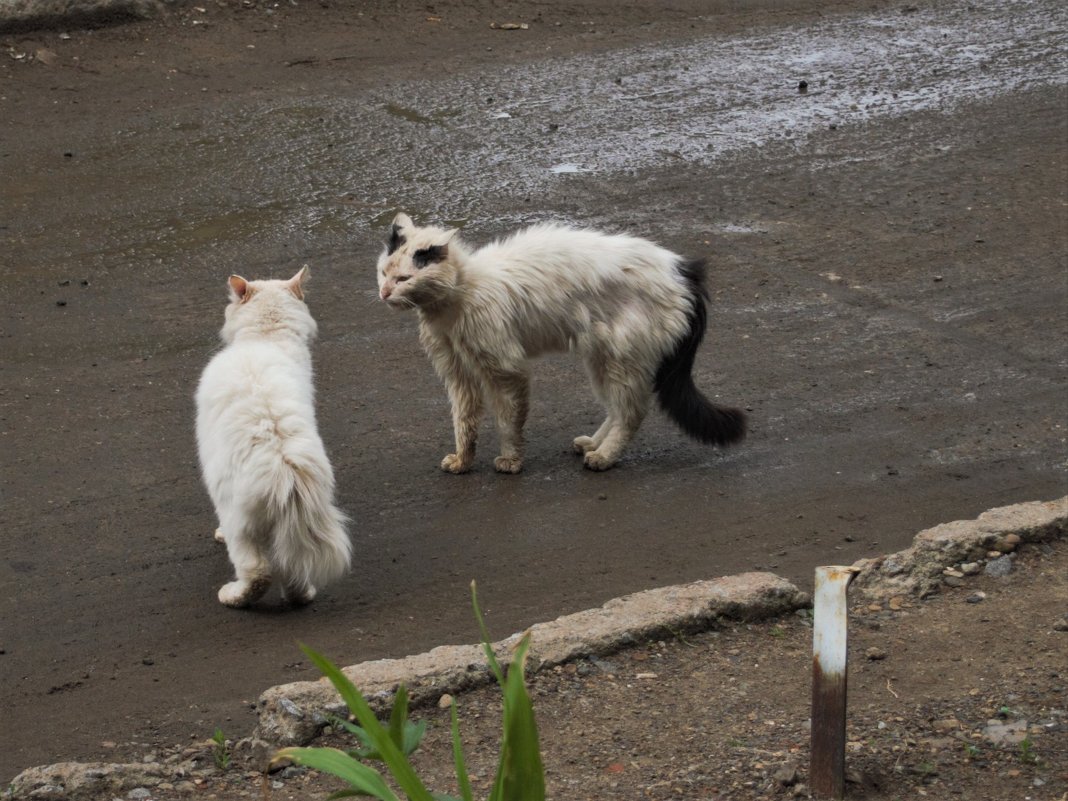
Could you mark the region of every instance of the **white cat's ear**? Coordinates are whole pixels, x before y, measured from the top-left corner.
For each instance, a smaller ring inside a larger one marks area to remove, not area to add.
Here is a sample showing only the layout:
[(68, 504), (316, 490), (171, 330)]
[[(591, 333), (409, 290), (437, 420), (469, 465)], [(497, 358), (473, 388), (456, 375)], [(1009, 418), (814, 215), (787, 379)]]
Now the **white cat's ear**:
[(308, 265), (304, 265), (287, 283), (287, 287), (292, 294), (300, 300), (304, 299), (303, 285), (310, 279), (310, 271)]
[(248, 300), (251, 295), (249, 282), (244, 278), (236, 274), (230, 276), (228, 280), (231, 301), (236, 302), (244, 302)]
[(454, 228), (445, 232), (441, 240), (441, 244), (448, 244), (459, 232), (459, 228)]
[(400, 229), (409, 229), (415, 227), (411, 218), (405, 213), (401, 212), (396, 215), (393, 220), (392, 225)]

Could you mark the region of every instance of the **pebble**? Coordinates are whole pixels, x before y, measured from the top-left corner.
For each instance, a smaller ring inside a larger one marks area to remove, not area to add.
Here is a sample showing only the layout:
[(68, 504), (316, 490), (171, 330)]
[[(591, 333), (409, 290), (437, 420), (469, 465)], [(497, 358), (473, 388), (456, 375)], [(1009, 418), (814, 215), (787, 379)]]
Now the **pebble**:
[(1008, 576), (1011, 572), (1013, 567), (1012, 559), (1007, 556), (999, 556), (999, 557), (987, 563), (984, 569), (984, 574), (994, 577), (1000, 578)]
[(449, 709), (453, 705), (454, 701), (453, 697), (450, 694), (446, 693), (441, 695), (438, 701), (438, 707), (441, 709)]
[(950, 577), (957, 578), (963, 578), (964, 573), (950, 567), (946, 567), (943, 571), (943, 575)]
[(975, 575), (982, 571), (982, 565), (977, 562), (965, 562), (960, 565), (960, 571), (965, 575)]
[(886, 659), (888, 655), (884, 649), (877, 647), (869, 647), (865, 652), (866, 658), (871, 661), (878, 661)]
[(1064, 617), (1054, 622), (1053, 627), (1054, 630), (1060, 632), (1068, 632), (1068, 617)]
[(794, 786), (798, 780), (798, 768), (796, 764), (791, 763), (787, 763), (776, 770), (773, 775), (773, 779), (779, 786), (788, 787)]
[(1010, 534), (998, 539), (992, 549), (1002, 553), (1009, 553), (1015, 550), (1022, 541), (1020, 536), (1016, 534)]
[(986, 598), (986, 594), (982, 591), (978, 591), (966, 597), (966, 602), (969, 603), (974, 604), (982, 602)]
[(965, 585), (964, 579), (952, 576), (945, 576), (943, 581), (947, 586), (954, 587), (961, 587)]
[(135, 801), (139, 799), (148, 799), (152, 797), (152, 792), (146, 788), (142, 787), (138, 787), (129, 791), (127, 798)]

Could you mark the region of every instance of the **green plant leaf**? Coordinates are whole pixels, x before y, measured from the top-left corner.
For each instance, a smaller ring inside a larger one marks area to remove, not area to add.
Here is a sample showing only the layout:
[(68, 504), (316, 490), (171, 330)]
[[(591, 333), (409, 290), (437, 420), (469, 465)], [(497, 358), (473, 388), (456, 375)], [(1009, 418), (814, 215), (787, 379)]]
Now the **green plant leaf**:
[(462, 797), (462, 801), (475, 801), (467, 772), (459, 729), (459, 724), (456, 701), (454, 700), (450, 707), (452, 739), (454, 762), (457, 780)]
[(391, 739), (398, 749), (404, 750), (404, 729), (408, 712), (408, 694), (405, 686), (401, 684), (396, 691), (389, 723), (389, 732)]
[(504, 714), (501, 759), (498, 778), (500, 790), (499, 801), (545, 801), (544, 771), (540, 755), (539, 740), (532, 704), (525, 686), (525, 664), (531, 641), (529, 631), (522, 638), (509, 668), (504, 688)]
[(505, 679), (504, 674), (491, 646), (489, 633), (484, 621), (477, 599), (477, 593), (476, 582), (473, 580), (470, 585), (471, 589), (472, 603), (475, 615), (480, 631), (483, 649), (486, 655), (490, 668), (499, 683), (503, 688)]
[[(301, 645), (302, 650), (332, 683), (370, 738), (372, 746), (378, 749), (383, 760), (399, 786), (408, 796), (411, 801), (433, 801), (433, 797), (419, 779), (405, 756), (392, 740), (389, 731), (381, 724), (360, 692), (344, 674), (329, 660), (305, 645)], [(353, 759), (349, 755), (339, 752), (347, 759)]]
[(348, 782), (353, 789), (372, 796), (383, 801), (400, 801), (385, 783), (382, 777), (376, 770), (361, 763), (337, 748), (286, 748), (276, 752), (275, 759), (287, 758), (298, 764), (328, 773)]

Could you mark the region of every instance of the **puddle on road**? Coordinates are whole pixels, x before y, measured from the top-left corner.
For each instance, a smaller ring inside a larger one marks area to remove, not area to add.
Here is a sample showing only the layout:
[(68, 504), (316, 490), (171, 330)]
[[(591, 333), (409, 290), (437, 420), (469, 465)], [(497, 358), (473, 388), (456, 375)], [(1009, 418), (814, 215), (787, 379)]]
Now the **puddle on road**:
[[(604, 180), (646, 169), (706, 166), (770, 143), (802, 146), (813, 133), (924, 112), (945, 112), (1001, 94), (1067, 83), (1062, 54), (1068, 50), (1068, 7), (1053, 0), (959, 0), (905, 14), (896, 8), (866, 14), (842, 15), (742, 36), (711, 37), (679, 46), (652, 45), (504, 68), (494, 74), (425, 82), (340, 96), (315, 94), (225, 106), (191, 124), (181, 113), (156, 112), (129, 122), (130, 129), (99, 143), (99, 165), (80, 183), (69, 173), (40, 196), (92, 196), (106, 176), (123, 175), (123, 201), (84, 205), (75, 214), (83, 231), (106, 230), (108, 252), (134, 262), (147, 256), (207, 255), (220, 242), (251, 241), (296, 252), (306, 243), (344, 250), (357, 230), (384, 228), (398, 207), (417, 214), (419, 221), (492, 217), (498, 198), (529, 198), (592, 170)], [(37, 256), (61, 260), (86, 251), (87, 241), (63, 240), (29, 219), (21, 245)], [(843, 157), (829, 144), (810, 165), (828, 169)], [(486, 111), (486, 96), (495, 98), (492, 114), (512, 116), (505, 125)], [(399, 91), (407, 100), (402, 107), (391, 100)]]

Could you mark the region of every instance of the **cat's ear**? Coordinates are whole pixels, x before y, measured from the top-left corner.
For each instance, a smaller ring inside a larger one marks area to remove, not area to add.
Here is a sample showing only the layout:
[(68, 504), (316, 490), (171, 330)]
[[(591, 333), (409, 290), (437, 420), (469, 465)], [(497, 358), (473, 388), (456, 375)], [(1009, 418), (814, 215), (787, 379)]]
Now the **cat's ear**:
[(440, 239), (438, 244), (443, 245), (447, 245), (459, 232), (459, 228), (454, 228), (445, 232), (444, 234)]
[(391, 230), (389, 242), (387, 244), (387, 255), (394, 253), (400, 247), (406, 243), (407, 238), (403, 232), (408, 229), (414, 228), (414, 224), (409, 216), (403, 213), (399, 213), (395, 217), (391, 225)]
[(250, 283), (244, 278), (236, 274), (230, 276), (228, 280), (231, 301), (245, 303), (251, 296), (251, 292)]
[(310, 279), (310, 271), (308, 265), (304, 265), (286, 284), (288, 290), (296, 297), (300, 300), (304, 299), (303, 285)]

